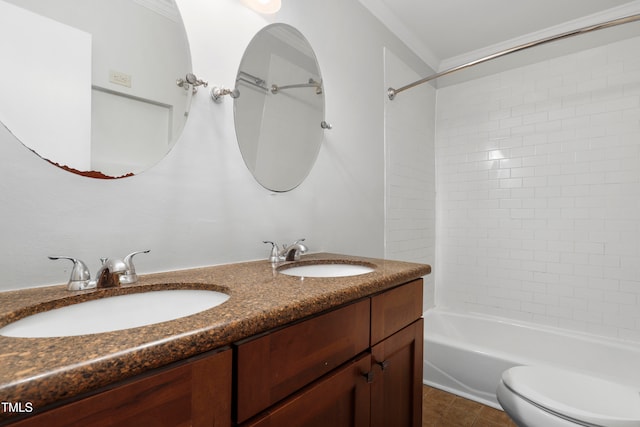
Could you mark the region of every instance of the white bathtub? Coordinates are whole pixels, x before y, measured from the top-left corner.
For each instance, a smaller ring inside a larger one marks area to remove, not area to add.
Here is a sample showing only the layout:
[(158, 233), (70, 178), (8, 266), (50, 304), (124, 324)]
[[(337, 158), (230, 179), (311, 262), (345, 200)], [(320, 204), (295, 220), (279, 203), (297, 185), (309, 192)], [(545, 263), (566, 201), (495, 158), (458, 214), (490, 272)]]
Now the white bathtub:
[(423, 378), (425, 384), (498, 408), (495, 392), (502, 372), (511, 367), (519, 365), (551, 365), (585, 373), (640, 388), (640, 345), (613, 340), (609, 340), (559, 329), (517, 322), (495, 317), (471, 314), (464, 314), (438, 309), (432, 309), (424, 312), (424, 363)]

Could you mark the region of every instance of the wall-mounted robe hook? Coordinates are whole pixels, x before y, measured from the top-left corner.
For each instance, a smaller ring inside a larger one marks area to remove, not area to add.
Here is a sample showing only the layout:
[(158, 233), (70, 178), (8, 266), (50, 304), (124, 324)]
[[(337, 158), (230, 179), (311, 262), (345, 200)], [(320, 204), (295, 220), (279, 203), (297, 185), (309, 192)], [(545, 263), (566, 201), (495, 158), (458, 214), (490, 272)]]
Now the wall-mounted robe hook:
[(186, 90), (192, 89), (192, 93), (195, 94), (198, 86), (202, 86), (206, 87), (208, 86), (208, 82), (199, 79), (192, 73), (187, 73), (184, 79), (179, 77), (176, 81), (176, 85), (185, 89)]
[(321, 128), (326, 130), (330, 130), (332, 129), (332, 125), (327, 122), (323, 120), (320, 124)]
[(220, 103), (224, 100), (223, 96), (228, 95), (232, 98), (237, 98), (241, 95), (237, 88), (231, 89), (226, 89), (222, 87), (214, 86), (211, 90), (211, 96), (215, 103)]

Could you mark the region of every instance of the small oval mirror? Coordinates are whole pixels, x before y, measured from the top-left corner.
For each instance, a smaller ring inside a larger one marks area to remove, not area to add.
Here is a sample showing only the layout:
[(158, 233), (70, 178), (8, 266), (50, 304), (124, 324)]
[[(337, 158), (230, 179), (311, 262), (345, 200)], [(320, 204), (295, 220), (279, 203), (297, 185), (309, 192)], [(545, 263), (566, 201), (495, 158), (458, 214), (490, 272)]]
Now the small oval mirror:
[(284, 24), (272, 24), (259, 31), (250, 42), (244, 54), (236, 78), (236, 86), (240, 96), (234, 99), (234, 112), (236, 135), (245, 164), (259, 183), (267, 189), (278, 192), (288, 191), (298, 186), (308, 175), (317, 157), (324, 134), (322, 124), (324, 120), (324, 87), (318, 63), (314, 51), (304, 36), (294, 27)]
[(160, 161), (174, 145), (186, 121), (192, 95), (191, 85), (177, 85), (177, 79), (183, 79), (191, 70), (191, 61), (185, 29), (175, 0), (47, 0), (0, 0), (0, 49), (3, 53), (0, 87), (0, 121), (27, 147), (44, 159), (67, 170), (86, 176), (101, 178), (116, 178), (140, 173)]

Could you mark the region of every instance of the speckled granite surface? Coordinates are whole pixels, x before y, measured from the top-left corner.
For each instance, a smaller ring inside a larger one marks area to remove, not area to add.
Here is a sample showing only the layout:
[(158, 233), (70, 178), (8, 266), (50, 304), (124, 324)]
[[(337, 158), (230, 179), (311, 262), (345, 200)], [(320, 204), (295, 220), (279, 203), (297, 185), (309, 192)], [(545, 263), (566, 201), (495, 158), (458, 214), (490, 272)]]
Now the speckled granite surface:
[[(69, 398), (152, 369), (210, 350), (225, 346), (242, 339), (429, 274), (431, 270), (429, 265), (331, 254), (306, 254), (296, 265), (333, 260), (371, 266), (375, 271), (364, 275), (336, 278), (303, 278), (281, 274), (267, 260), (224, 265), (141, 276), (138, 283), (120, 288), (73, 292), (67, 291), (65, 285), (0, 293), (0, 327), (33, 313), (86, 300), (125, 293), (159, 289), (210, 289), (230, 294), (229, 300), (219, 306), (184, 318), (142, 327), (92, 335), (48, 338), (13, 338), (0, 336), (0, 401), (31, 402), (36, 409), (57, 401)], [(0, 420), (8, 416), (0, 410)]]

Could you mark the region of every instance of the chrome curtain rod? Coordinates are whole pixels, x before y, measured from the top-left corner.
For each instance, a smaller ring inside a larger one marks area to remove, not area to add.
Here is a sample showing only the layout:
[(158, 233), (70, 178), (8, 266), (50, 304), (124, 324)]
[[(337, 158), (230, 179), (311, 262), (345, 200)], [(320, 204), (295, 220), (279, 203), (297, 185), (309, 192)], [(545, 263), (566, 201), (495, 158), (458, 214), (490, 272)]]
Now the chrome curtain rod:
[(388, 88), (387, 94), (390, 100), (393, 100), (397, 94), (414, 87), (438, 78), (476, 65), (491, 60), (513, 53), (533, 47), (559, 40), (583, 34), (640, 20), (640, 13), (616, 19), (593, 25), (551, 36), (535, 41), (522, 44), (484, 57), (446, 70), (429, 76), (397, 89), (392, 88)]

